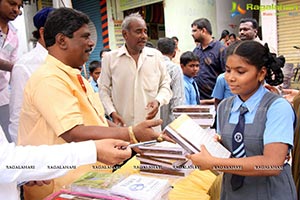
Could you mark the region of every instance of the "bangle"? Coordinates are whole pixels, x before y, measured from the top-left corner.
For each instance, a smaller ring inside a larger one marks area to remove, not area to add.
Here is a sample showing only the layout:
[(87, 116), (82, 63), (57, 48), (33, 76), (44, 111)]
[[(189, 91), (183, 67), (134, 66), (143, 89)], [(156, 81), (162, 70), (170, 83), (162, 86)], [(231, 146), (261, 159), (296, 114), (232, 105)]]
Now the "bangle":
[(156, 140), (158, 141), (156, 142), (160, 142), (164, 141), (163, 134), (161, 133)]
[(132, 141), (134, 143), (138, 143), (138, 141), (135, 136), (135, 134), (134, 134), (132, 126), (129, 126), (128, 129), (129, 136), (130, 140), (130, 143)]

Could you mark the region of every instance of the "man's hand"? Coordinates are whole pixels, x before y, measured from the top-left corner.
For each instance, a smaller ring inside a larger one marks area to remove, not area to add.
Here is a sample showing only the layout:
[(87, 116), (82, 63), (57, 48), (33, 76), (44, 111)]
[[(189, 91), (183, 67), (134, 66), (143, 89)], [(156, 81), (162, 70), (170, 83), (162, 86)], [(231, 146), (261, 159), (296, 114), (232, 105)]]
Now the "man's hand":
[(299, 90), (293, 89), (282, 89), (283, 95), (283, 97), (289, 101), (291, 104), (293, 101), (294, 97), (298, 95), (299, 94)]
[(27, 186), (37, 186), (35, 185), (39, 186), (48, 185), (51, 183), (51, 180), (46, 180), (42, 181), (30, 181), (25, 184)]
[(120, 147), (125, 147), (129, 145), (129, 143), (121, 140), (113, 139), (101, 139), (103, 140), (99, 140), (95, 141), (96, 146), (97, 150), (97, 160), (103, 163), (110, 165), (114, 165), (119, 163), (131, 157), (131, 149), (129, 148), (122, 148)]
[(126, 125), (122, 117), (116, 112), (112, 112), (111, 115), (110, 115), (114, 123), (119, 126), (126, 126)]
[(156, 115), (158, 111), (159, 107), (159, 102), (156, 100), (149, 102), (146, 107), (147, 110), (149, 110), (148, 115), (147, 113), (146, 120), (148, 120), (153, 119)]
[(0, 70), (8, 71), (11, 72), (13, 67), (13, 63), (10, 62), (2, 59), (0, 59)]
[(147, 120), (140, 123), (132, 127), (133, 131), (135, 136), (138, 141), (145, 141), (154, 140), (158, 138), (160, 134), (155, 132), (152, 128), (153, 127), (157, 126), (162, 124), (162, 120), (160, 119), (156, 119), (158, 120)]
[(280, 89), (274, 86), (272, 86), (268, 84), (264, 84), (264, 87), (270, 91), (271, 92), (276, 94), (281, 95), (280, 92), (282, 91), (278, 90)]
[(162, 121), (163, 120), (160, 119), (156, 120), (147, 120), (140, 123), (135, 126), (132, 127), (136, 138), (139, 141), (143, 141), (156, 140), (159, 138), (157, 137), (162, 137), (163, 141), (167, 141), (175, 143), (174, 142), (174, 141), (168, 137), (165, 133), (159, 133), (155, 132), (152, 128), (153, 127), (161, 125)]

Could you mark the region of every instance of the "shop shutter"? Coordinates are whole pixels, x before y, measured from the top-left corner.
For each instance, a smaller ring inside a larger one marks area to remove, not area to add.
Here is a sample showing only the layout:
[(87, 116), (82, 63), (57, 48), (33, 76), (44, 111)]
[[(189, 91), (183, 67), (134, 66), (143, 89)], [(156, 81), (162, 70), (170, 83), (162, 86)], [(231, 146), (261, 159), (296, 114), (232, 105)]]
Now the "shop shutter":
[(277, 11), (277, 15), (278, 43), (278, 54), (280, 55), (284, 55), (286, 59), (286, 63), (293, 63), (295, 68), (300, 62), (300, 49), (298, 50), (293, 47), (296, 46), (300, 47), (300, 4), (299, 0), (278, 0), (277, 5), (287, 6), (291, 7), (295, 5), (294, 10), (286, 10), (282, 9)]
[(90, 23), (89, 26), (91, 33), (91, 38), (94, 40), (95, 44), (94, 50), (90, 56), (89, 61), (86, 62), (87, 67), (89, 63), (94, 60), (100, 60), (99, 54), (101, 49), (103, 48), (103, 44), (102, 33), (101, 24), (100, 5), (100, 1), (94, 0), (84, 0), (86, 1), (80, 0), (73, 0), (72, 2), (74, 10), (75, 9), (81, 11), (88, 15), (90, 19), (93, 23)]

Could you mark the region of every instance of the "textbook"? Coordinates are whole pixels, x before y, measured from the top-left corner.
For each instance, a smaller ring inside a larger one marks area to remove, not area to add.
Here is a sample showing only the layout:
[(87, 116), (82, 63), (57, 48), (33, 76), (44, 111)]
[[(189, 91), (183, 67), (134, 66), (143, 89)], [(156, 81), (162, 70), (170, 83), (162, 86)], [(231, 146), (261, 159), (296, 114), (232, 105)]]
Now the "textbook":
[(160, 166), (165, 168), (174, 169), (186, 163), (187, 161), (187, 159), (174, 159), (162, 158), (158, 157), (148, 156), (138, 154), (136, 155), (137, 161), (138, 159), (141, 163), (143, 162), (154, 165)]
[(199, 125), (204, 128), (207, 128), (212, 126), (214, 122), (215, 118), (215, 109), (214, 105), (182, 105), (174, 108), (173, 111), (174, 117), (177, 118), (182, 114), (186, 114), (187, 115), (191, 118)]
[(180, 145), (172, 143), (167, 141), (165, 141), (151, 145), (143, 146), (141, 146), (138, 148), (144, 152), (151, 152), (159, 154), (160, 153), (167, 153), (181, 155), (185, 155), (186, 153), (186, 152)]
[(92, 172), (88, 172), (83, 175), (78, 179), (71, 184), (71, 190), (73, 191), (85, 193), (91, 193), (104, 194), (108, 195), (110, 194), (110, 190), (113, 185), (116, 184), (125, 178), (125, 175), (119, 174), (103, 173), (91, 171)]
[(203, 105), (179, 105), (181, 106), (177, 106), (173, 108), (173, 112), (180, 112), (197, 113), (209, 113), (211, 108), (211, 106)]
[(146, 161), (141, 161), (140, 164), (140, 173), (143, 174), (157, 175), (161, 176), (160, 175), (171, 177), (184, 177), (188, 175), (193, 171), (196, 169), (199, 169), (195, 166), (191, 164), (193, 163), (189, 160), (187, 161), (181, 165), (177, 165), (170, 168), (162, 165), (157, 165), (145, 162)]
[(179, 170), (179, 168), (187, 163), (188, 159), (186, 158), (187, 152), (180, 145), (168, 142), (163, 142), (152, 145), (142, 146), (140, 147), (141, 152), (135, 156), (139, 160), (141, 165), (140, 166), (140, 172), (144, 174), (147, 173), (152, 175), (156, 175), (161, 176), (159, 175), (178, 176), (185, 176), (190, 173), (186, 170)]
[(162, 200), (167, 194), (171, 188), (171, 186), (168, 180), (140, 175), (139, 175), (134, 174), (129, 176), (123, 180), (112, 187), (111, 190), (113, 194), (129, 198), (135, 200)]
[(186, 160), (186, 158), (185, 156), (187, 153), (180, 145), (169, 142), (164, 141), (164, 142), (154, 144), (154, 145), (141, 146), (139, 147), (141, 151), (140, 155), (143, 156), (149, 156), (158, 158), (171, 159), (182, 160)]
[(218, 142), (214, 141), (214, 136), (209, 129), (204, 129), (202, 128), (186, 114), (182, 114), (176, 119), (167, 126), (165, 128), (165, 133), (180, 145), (184, 149), (189, 153), (192, 154), (200, 152), (200, 147), (203, 143), (211, 155), (216, 157), (223, 158), (228, 158), (232, 155), (223, 145)]

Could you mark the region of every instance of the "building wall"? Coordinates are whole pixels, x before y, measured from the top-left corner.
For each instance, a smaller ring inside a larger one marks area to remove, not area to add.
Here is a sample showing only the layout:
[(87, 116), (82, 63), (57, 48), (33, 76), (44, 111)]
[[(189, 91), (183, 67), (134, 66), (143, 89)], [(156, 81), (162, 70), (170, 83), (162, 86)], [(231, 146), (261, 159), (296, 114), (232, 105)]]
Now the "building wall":
[(179, 42), (179, 48), (183, 51), (190, 51), (195, 48), (195, 44), (193, 39), (191, 35), (191, 24), (195, 19), (204, 17), (209, 19), (212, 25), (212, 31), (214, 35), (217, 31), (216, 14), (216, 0), (187, 0), (188, 4), (181, 0), (164, 0), (165, 24), (166, 37), (178, 36)]
[[(277, 23), (277, 19), (276, 10), (269, 10), (265, 11), (261, 11), (261, 17), (262, 33), (262, 37), (263, 41), (268, 43), (275, 51), (274, 53), (278, 53), (278, 42)], [(272, 4), (276, 5), (276, 0), (261, 0), (261, 5), (272, 5)]]

